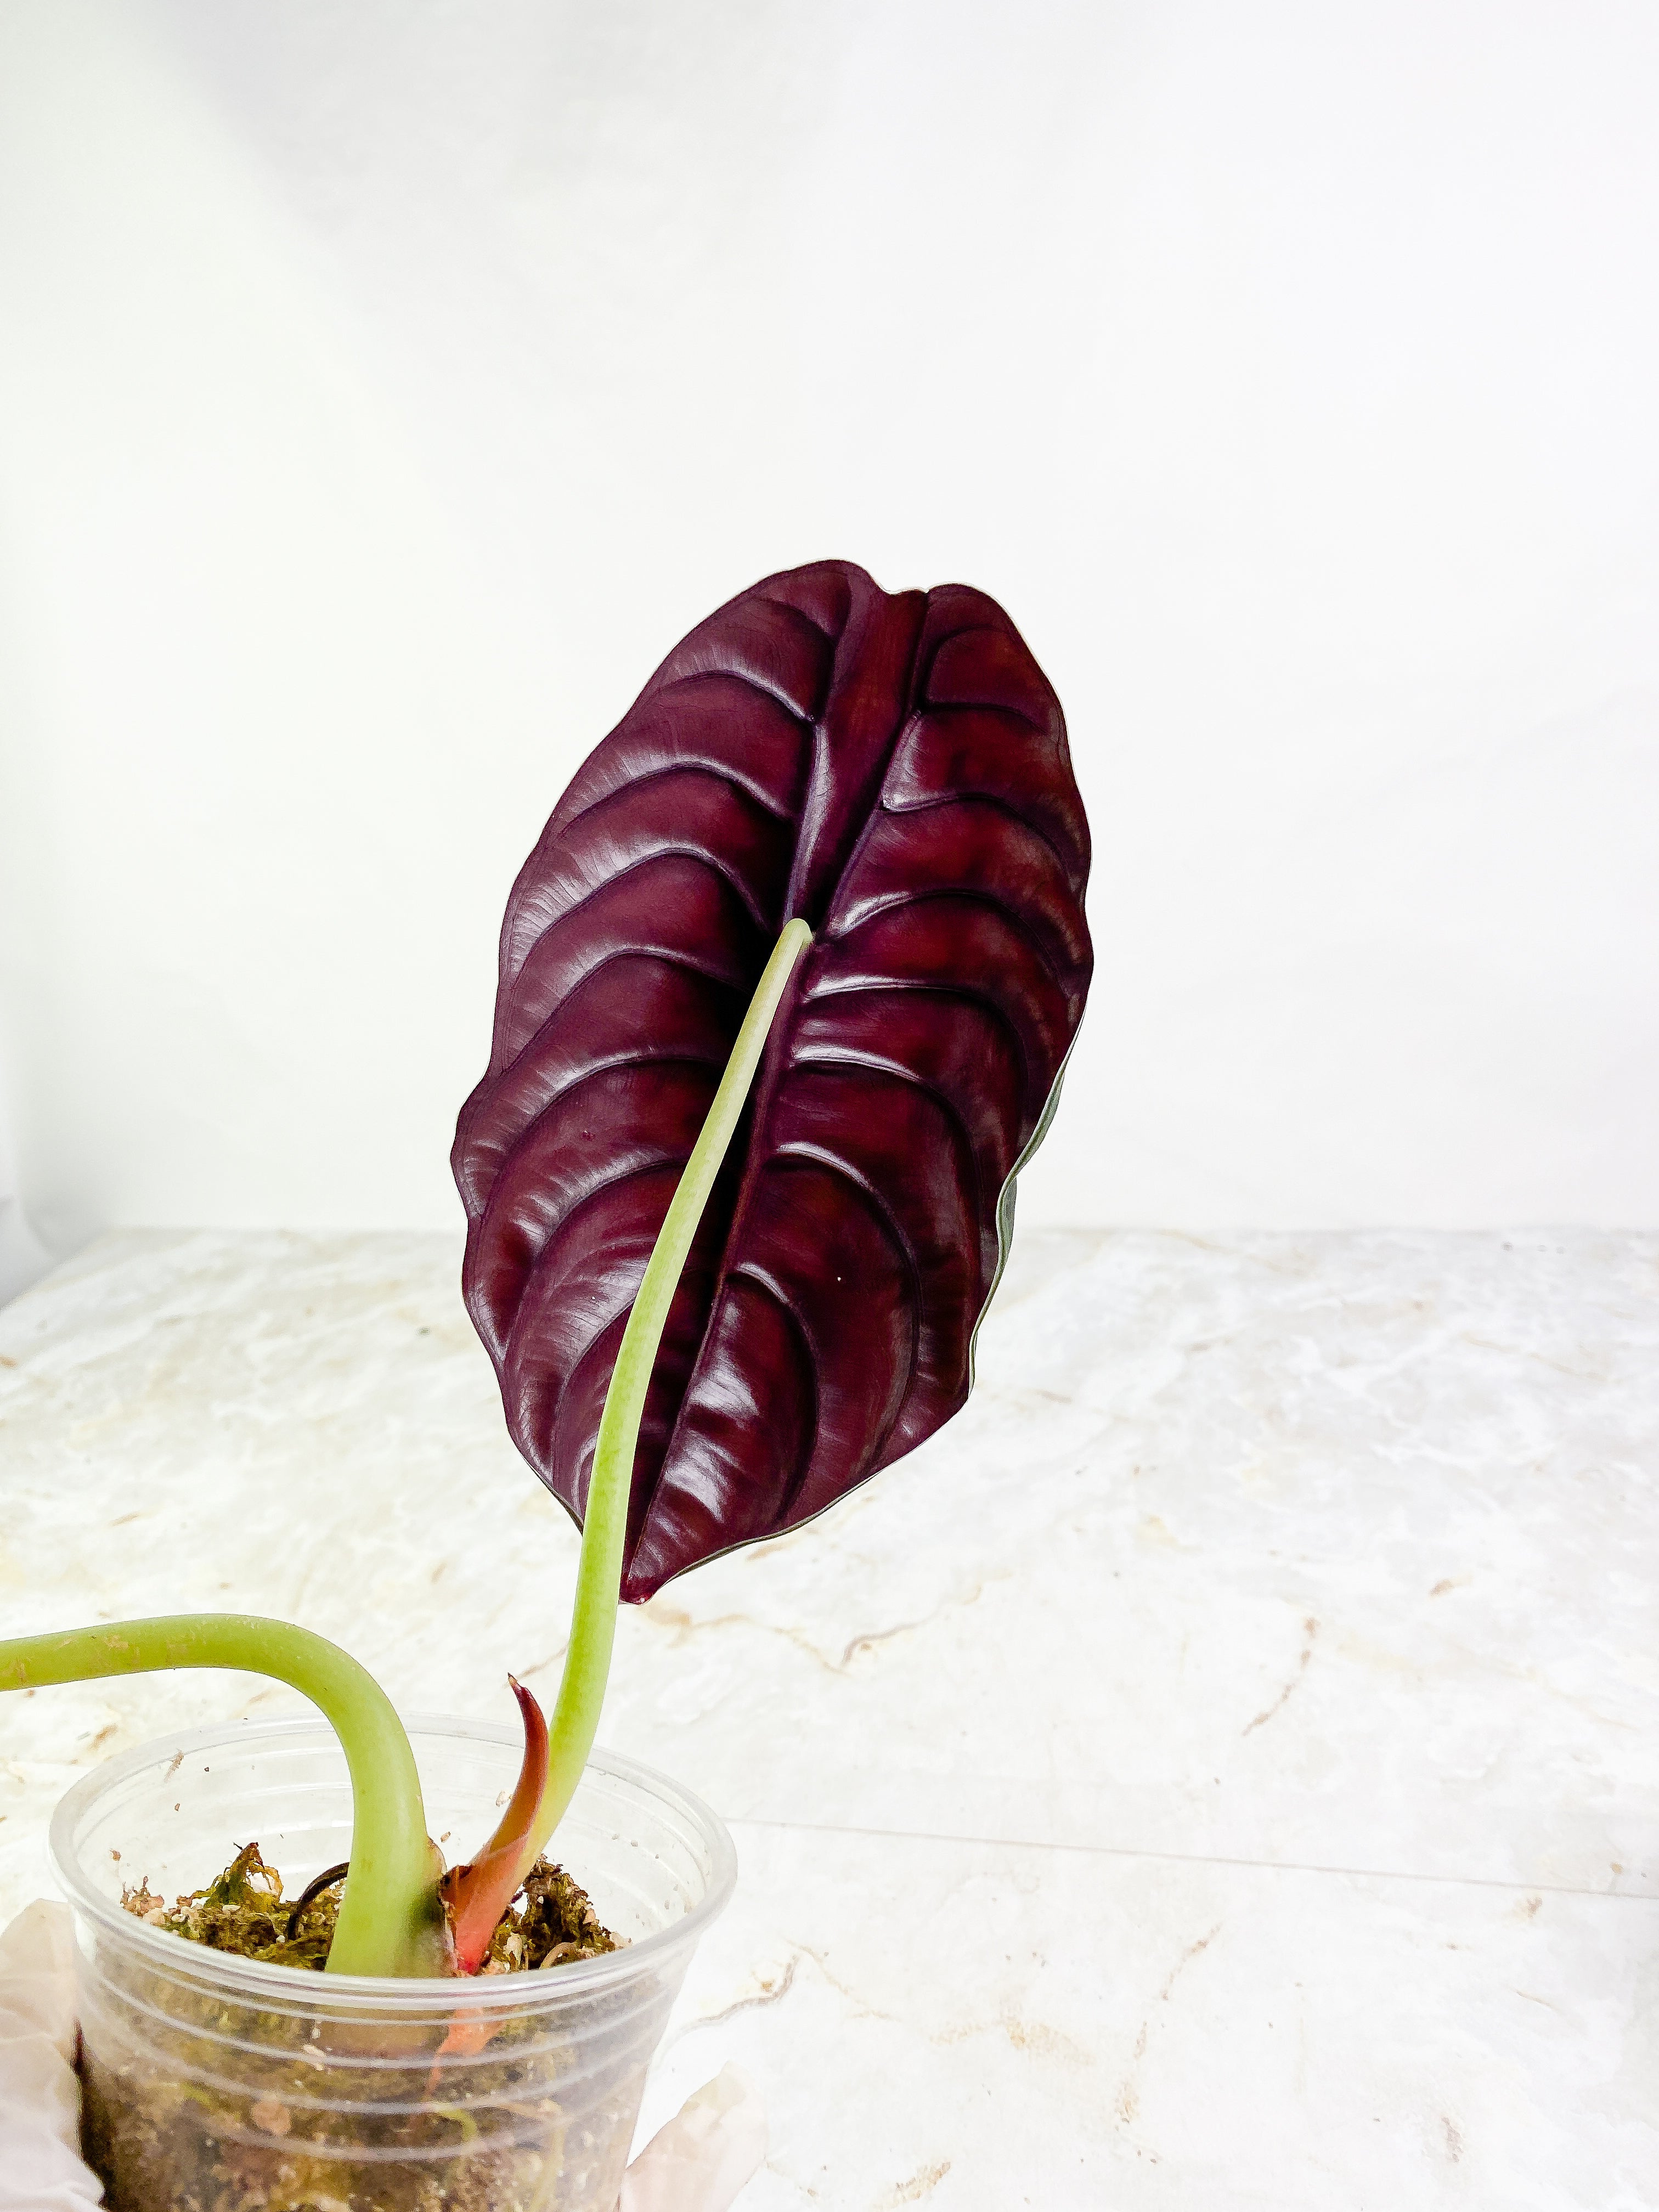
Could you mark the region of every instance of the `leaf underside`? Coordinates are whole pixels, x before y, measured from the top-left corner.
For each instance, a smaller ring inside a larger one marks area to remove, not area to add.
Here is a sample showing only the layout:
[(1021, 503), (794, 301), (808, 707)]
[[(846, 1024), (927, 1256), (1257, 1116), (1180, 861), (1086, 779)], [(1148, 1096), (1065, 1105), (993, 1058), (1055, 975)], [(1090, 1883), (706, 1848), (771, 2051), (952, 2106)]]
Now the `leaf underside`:
[(803, 1522), (939, 1428), (967, 1397), (974, 1332), (1000, 1266), (998, 1201), (1042, 1119), (1082, 1014), (1092, 962), (1082, 904), (1090, 847), (1057, 699), (1006, 613), (984, 594), (959, 585), (887, 596), (854, 564), (831, 561), (764, 579), (690, 633), (578, 772), (515, 883), (506, 915), (491, 1062), (460, 1115), (453, 1162), (470, 1223), (463, 1279), (469, 1310), (497, 1369), (509, 1430), (523, 1454), (580, 1522), (604, 1397), (630, 1304), (757, 979), (784, 921), (800, 915), (815, 933), (779, 1013), (750, 1104), (687, 1263), (658, 1354), (635, 1463), (623, 1595), (637, 1601), (702, 1559)]

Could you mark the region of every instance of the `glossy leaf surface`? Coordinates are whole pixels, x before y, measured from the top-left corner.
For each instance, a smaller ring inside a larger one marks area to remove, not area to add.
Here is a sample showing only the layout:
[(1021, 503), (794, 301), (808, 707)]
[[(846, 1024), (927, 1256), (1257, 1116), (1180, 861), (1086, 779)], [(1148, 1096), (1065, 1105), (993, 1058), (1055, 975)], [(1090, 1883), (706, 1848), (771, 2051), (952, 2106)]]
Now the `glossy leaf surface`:
[(470, 1223), (464, 1279), (469, 1309), (498, 1370), (510, 1432), (528, 1460), (580, 1521), (604, 1395), (632, 1298), (757, 981), (785, 921), (803, 916), (816, 935), (780, 1012), (745, 1120), (703, 1219), (664, 1334), (635, 1457), (624, 1595), (639, 1600), (696, 1561), (803, 1522), (922, 1440), (961, 1407), (969, 1388), (973, 1334), (1000, 1267), (1000, 1200), (1045, 1119), (1083, 1009), (1092, 961), (1082, 903), (1090, 848), (1057, 699), (1006, 615), (987, 596), (959, 585), (887, 596), (852, 563), (826, 562), (769, 578), (721, 608), (683, 641), (576, 775), (520, 874), (507, 908), (491, 1063), (459, 1118), (453, 1164)]

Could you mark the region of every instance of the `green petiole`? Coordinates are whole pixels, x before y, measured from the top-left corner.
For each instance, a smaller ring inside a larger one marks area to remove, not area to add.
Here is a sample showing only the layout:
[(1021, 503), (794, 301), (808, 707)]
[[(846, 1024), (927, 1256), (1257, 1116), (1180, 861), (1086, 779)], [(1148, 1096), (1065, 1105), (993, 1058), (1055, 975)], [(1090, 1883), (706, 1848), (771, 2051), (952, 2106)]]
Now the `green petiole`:
[(355, 1802), (349, 1870), (327, 1965), (328, 1972), (382, 1976), (444, 1973), (445, 1936), (434, 1890), (438, 1868), (428, 1840), (420, 1783), (409, 1740), (389, 1699), (364, 1668), (331, 1642), (294, 1625), (252, 1615), (207, 1613), (119, 1622), (0, 1642), (0, 1691), (182, 1668), (222, 1668), (258, 1674), (284, 1682), (313, 1700), (333, 1726), (346, 1756)]
[(529, 1871), (568, 1806), (592, 1746), (606, 1686), (614, 1640), (633, 1471), (639, 1427), (660, 1338), (697, 1227), (741, 1115), (777, 1012), (797, 963), (812, 939), (806, 923), (796, 919), (786, 924), (755, 991), (710, 1108), (671, 1202), (629, 1315), (602, 1411), (586, 1502), (570, 1638), (550, 1730), (551, 1752), (540, 1808), (523, 1844), (520, 1877)]

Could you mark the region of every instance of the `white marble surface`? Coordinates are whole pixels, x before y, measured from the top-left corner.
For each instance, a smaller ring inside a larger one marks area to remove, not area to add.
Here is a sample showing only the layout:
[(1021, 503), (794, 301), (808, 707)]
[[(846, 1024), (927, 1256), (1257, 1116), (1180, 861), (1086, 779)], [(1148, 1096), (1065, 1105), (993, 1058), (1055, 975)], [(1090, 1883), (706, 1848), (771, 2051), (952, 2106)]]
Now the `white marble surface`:
[[(647, 2101), (647, 2125), (730, 2056), (763, 2077), (774, 2113), (774, 2150), (744, 2212), (897, 2212), (897, 2208), (1352, 2212), (1467, 2206), (1625, 2212), (1659, 2198), (1659, 1237), (1571, 1232), (1483, 1236), (1028, 1237), (981, 1338), (981, 1390), (958, 1423), (812, 1528), (700, 1571), (624, 1620), (605, 1737), (702, 1790), (733, 1823), (744, 1868), (737, 1902), (697, 1959)], [(283, 1613), (339, 1638), (374, 1668), (402, 1706), (508, 1716), (507, 1668), (551, 1691), (574, 1567), (574, 1534), (514, 1455), (455, 1288), (457, 1248), (443, 1237), (147, 1234), (110, 1237), (0, 1314), (0, 1573), (8, 1632), (148, 1610), (228, 1606)], [(189, 1676), (44, 1693), (0, 1706), (0, 1910), (40, 1891), (49, 1807), (86, 1765), (172, 1724), (291, 1702), (240, 1677)]]

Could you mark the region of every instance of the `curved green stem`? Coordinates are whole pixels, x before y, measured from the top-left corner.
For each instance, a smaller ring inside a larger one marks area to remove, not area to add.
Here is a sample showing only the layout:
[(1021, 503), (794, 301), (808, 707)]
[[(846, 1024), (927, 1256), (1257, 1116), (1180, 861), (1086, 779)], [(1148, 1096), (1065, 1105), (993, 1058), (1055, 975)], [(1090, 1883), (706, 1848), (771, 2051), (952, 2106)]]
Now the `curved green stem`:
[(256, 1616), (210, 1613), (146, 1619), (0, 1642), (0, 1691), (179, 1668), (222, 1668), (256, 1673), (286, 1683), (313, 1700), (334, 1728), (346, 1756), (353, 1793), (353, 1832), (349, 1874), (326, 1971), (372, 1975), (429, 1975), (445, 1972), (443, 1923), (434, 1890), (438, 1868), (428, 1840), (420, 1784), (408, 1738), (389, 1699), (364, 1668), (331, 1642), (294, 1625)]
[(597, 1731), (614, 1641), (637, 1436), (660, 1338), (701, 1217), (738, 1121), (776, 1013), (797, 963), (812, 939), (806, 923), (797, 919), (786, 924), (754, 994), (709, 1110), (676, 1189), (629, 1316), (601, 1415), (588, 1491), (569, 1643), (551, 1723), (549, 1767), (539, 1809), (524, 1842), (520, 1874), (527, 1873), (562, 1819), (582, 1773)]

